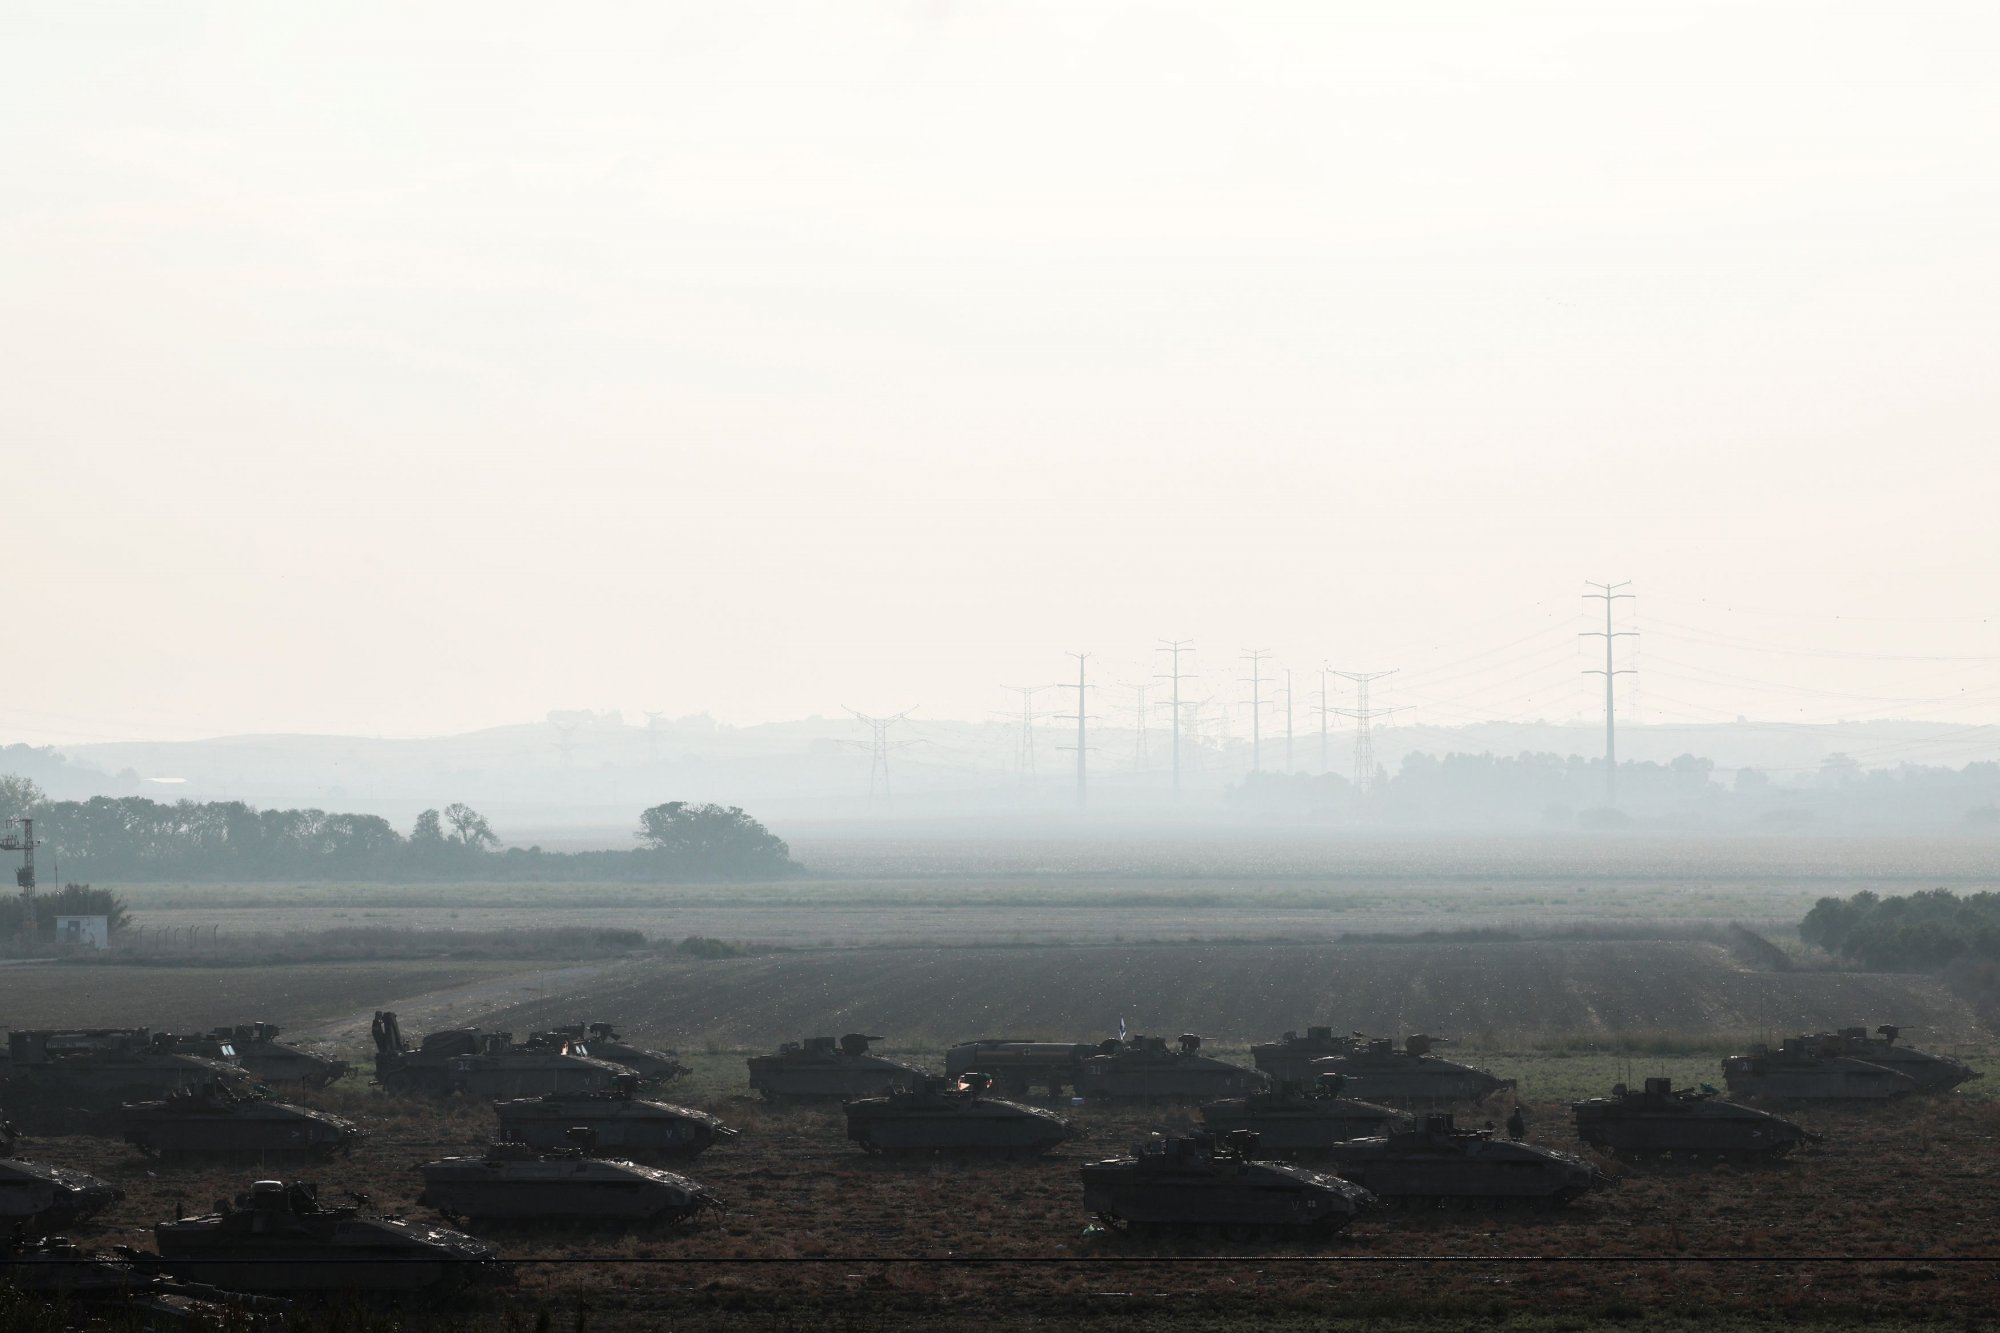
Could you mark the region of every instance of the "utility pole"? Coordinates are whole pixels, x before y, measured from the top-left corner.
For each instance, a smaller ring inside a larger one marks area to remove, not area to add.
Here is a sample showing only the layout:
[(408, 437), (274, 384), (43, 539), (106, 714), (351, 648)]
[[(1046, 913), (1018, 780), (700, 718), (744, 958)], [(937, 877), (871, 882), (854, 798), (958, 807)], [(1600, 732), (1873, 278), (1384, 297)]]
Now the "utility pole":
[(872, 803), (879, 796), (885, 806), (891, 802), (889, 753), (901, 745), (889, 741), (889, 729), (907, 718), (914, 708), (906, 709), (898, 714), (878, 717), (864, 714), (843, 704), (845, 709), (872, 729), (868, 742), (849, 742), (864, 745), (870, 750), (871, 764), (869, 783), (869, 797)]
[[(1087, 694), (1086, 663), (1090, 653), (1068, 653), (1078, 662), (1078, 678), (1074, 685), (1060, 684), (1056, 688), (1074, 688), (1077, 692), (1076, 712), (1074, 716), (1077, 726), (1076, 742), (1074, 747), (1076, 758), (1076, 803), (1079, 811), (1085, 810), (1087, 803), (1087, 741), (1086, 722), (1088, 717), (1086, 705)], [(1071, 715), (1057, 715), (1064, 721)]]
[(1354, 708), (1334, 710), (1344, 716), (1353, 718), (1356, 723), (1354, 783), (1358, 791), (1365, 795), (1374, 790), (1376, 769), (1372, 746), (1371, 723), (1375, 718), (1387, 715), (1399, 709), (1371, 709), (1369, 702), (1369, 686), (1372, 681), (1394, 674), (1397, 669), (1369, 673), (1331, 672), (1354, 683), (1356, 687), (1356, 703)]
[(1329, 772), (1328, 747), (1328, 715), (1329, 717), (1327, 682), (1331, 670), (1323, 664), (1320, 673), (1320, 683), (1318, 709), (1320, 722), (1319, 735), (1319, 756), (1318, 771), (1323, 774)]
[(1155, 651), (1168, 652), (1172, 659), (1170, 672), (1156, 674), (1155, 678), (1167, 680), (1171, 683), (1173, 796), (1176, 801), (1180, 800), (1182, 784), (1181, 744), (1182, 710), (1180, 691), (1181, 680), (1191, 678), (1192, 674), (1180, 671), (1180, 660), (1183, 653), (1192, 653), (1194, 649), (1193, 640), (1160, 641)]
[(1616, 808), (1616, 790), (1615, 707), (1614, 684), (1616, 674), (1637, 674), (1633, 669), (1616, 669), (1614, 663), (1614, 644), (1617, 637), (1637, 637), (1637, 631), (1613, 631), (1613, 604), (1616, 600), (1636, 598), (1636, 594), (1619, 590), (1630, 587), (1630, 580), (1612, 584), (1586, 581), (1586, 585), (1599, 591), (1583, 593), (1582, 597), (1602, 600), (1604, 604), (1605, 626), (1603, 631), (1579, 631), (1579, 637), (1602, 637), (1605, 642), (1605, 666), (1601, 669), (1585, 669), (1584, 674), (1601, 674), (1605, 682), (1605, 708), (1606, 808)]
[(1295, 771), (1294, 752), (1292, 670), (1288, 667), (1285, 671), (1284, 679), (1286, 735), (1285, 750), (1285, 770), (1288, 774)]
[(1252, 685), (1252, 773), (1261, 772), (1261, 686), (1264, 679), (1261, 674), (1262, 663), (1269, 655), (1268, 650), (1246, 650), (1240, 657), (1250, 662), (1253, 674), (1244, 681)]

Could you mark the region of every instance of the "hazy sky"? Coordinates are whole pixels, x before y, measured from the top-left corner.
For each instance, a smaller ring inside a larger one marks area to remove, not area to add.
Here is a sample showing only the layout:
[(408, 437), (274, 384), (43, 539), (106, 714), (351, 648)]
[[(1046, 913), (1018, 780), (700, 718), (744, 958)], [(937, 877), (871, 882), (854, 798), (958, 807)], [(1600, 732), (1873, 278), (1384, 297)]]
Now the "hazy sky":
[(1267, 646), (1293, 666), (1404, 667), (1405, 702), (1429, 719), (1590, 715), (1577, 594), (1583, 578), (1635, 580), (1645, 717), (2000, 716), (1995, 347), (2000, 344), (2000, 14), (1991, 5), (1110, 3), (217, 5), (16, 0), (0, 10), (0, 357), (8, 503), (0, 540), (13, 612), (0, 740), (58, 741), (282, 729), (415, 735), (539, 717), (551, 707), (706, 710), (735, 723), (854, 707), (978, 717), (1088, 647), (1113, 678), (1138, 679), (1155, 638), (1194, 637), (1205, 695), (1235, 697), (1239, 650)]

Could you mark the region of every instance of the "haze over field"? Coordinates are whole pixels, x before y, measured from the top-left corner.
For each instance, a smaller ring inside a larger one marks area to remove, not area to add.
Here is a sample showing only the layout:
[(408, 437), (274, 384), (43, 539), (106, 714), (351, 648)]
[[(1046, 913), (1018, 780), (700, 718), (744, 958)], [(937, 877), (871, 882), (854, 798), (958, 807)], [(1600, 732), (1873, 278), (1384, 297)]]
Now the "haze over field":
[(757, 3), (562, 9), (507, 4), (285, 8), (48, 0), (0, 13), (0, 131), (16, 185), (0, 205), (11, 517), (0, 539), (15, 595), (6, 739), (67, 745), (260, 733), (436, 737), (588, 706), (753, 724), (857, 709), (979, 721), (1011, 706), (1001, 686), (1067, 679), (1066, 650), (1091, 651), (1108, 721), (1159, 669), (1156, 639), (1196, 636), (1194, 695), (1245, 735), (1242, 650), (1267, 647), (1309, 703), (1318, 666), (1404, 672), (1377, 696), (1399, 726), (1596, 718), (1580, 579), (1636, 581), (1637, 717), (1654, 722), (1937, 720), (1925, 759), (1962, 763), (1995, 751), (1955, 727), (2000, 721), (1990, 515), (1999, 192), (1991, 6), (1559, 5)]

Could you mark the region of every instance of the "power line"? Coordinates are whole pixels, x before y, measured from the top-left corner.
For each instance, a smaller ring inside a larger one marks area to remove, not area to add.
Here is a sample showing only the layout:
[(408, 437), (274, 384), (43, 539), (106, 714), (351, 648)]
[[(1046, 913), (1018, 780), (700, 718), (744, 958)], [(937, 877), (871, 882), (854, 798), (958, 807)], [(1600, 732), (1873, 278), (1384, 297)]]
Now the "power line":
[(1587, 598), (1603, 599), (1605, 611), (1605, 630), (1579, 632), (1579, 637), (1603, 637), (1605, 641), (1605, 666), (1601, 669), (1585, 669), (1584, 674), (1602, 674), (1605, 679), (1606, 771), (1606, 804), (1608, 808), (1616, 808), (1616, 786), (1615, 707), (1614, 681), (1618, 674), (1635, 674), (1631, 669), (1616, 669), (1614, 665), (1614, 644), (1617, 637), (1637, 637), (1637, 631), (1614, 631), (1612, 627), (1613, 604), (1616, 600), (1635, 599), (1637, 594), (1618, 591), (1631, 585), (1629, 580), (1613, 584), (1603, 584), (1586, 581), (1587, 586), (1597, 588), (1599, 592), (1582, 594)]

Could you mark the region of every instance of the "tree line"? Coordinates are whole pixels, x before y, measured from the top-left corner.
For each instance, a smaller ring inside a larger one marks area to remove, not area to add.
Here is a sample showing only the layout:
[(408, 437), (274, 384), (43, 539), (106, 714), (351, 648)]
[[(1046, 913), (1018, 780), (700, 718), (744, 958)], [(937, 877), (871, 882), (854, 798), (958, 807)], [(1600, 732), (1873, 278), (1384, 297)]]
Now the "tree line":
[(1866, 889), (1847, 898), (1822, 897), (1799, 924), (1800, 939), (1875, 971), (1933, 971), (1963, 960), (2000, 961), (2000, 894), (1985, 891), (1963, 897), (1943, 888), (1884, 898)]
[(675, 801), (642, 811), (632, 850), (564, 853), (514, 847), (504, 849), (485, 817), (461, 802), (423, 811), (406, 836), (381, 816), (306, 809), (259, 809), (242, 802), (161, 802), (142, 797), (96, 797), (82, 801), (48, 801), (31, 781), (0, 776), (0, 813), (33, 816), (44, 859), (58, 865), (63, 875), (112, 882), (172, 879), (198, 880), (345, 879), (396, 881), (480, 879), (503, 880), (656, 881), (777, 878), (798, 872), (788, 845), (740, 808)]

